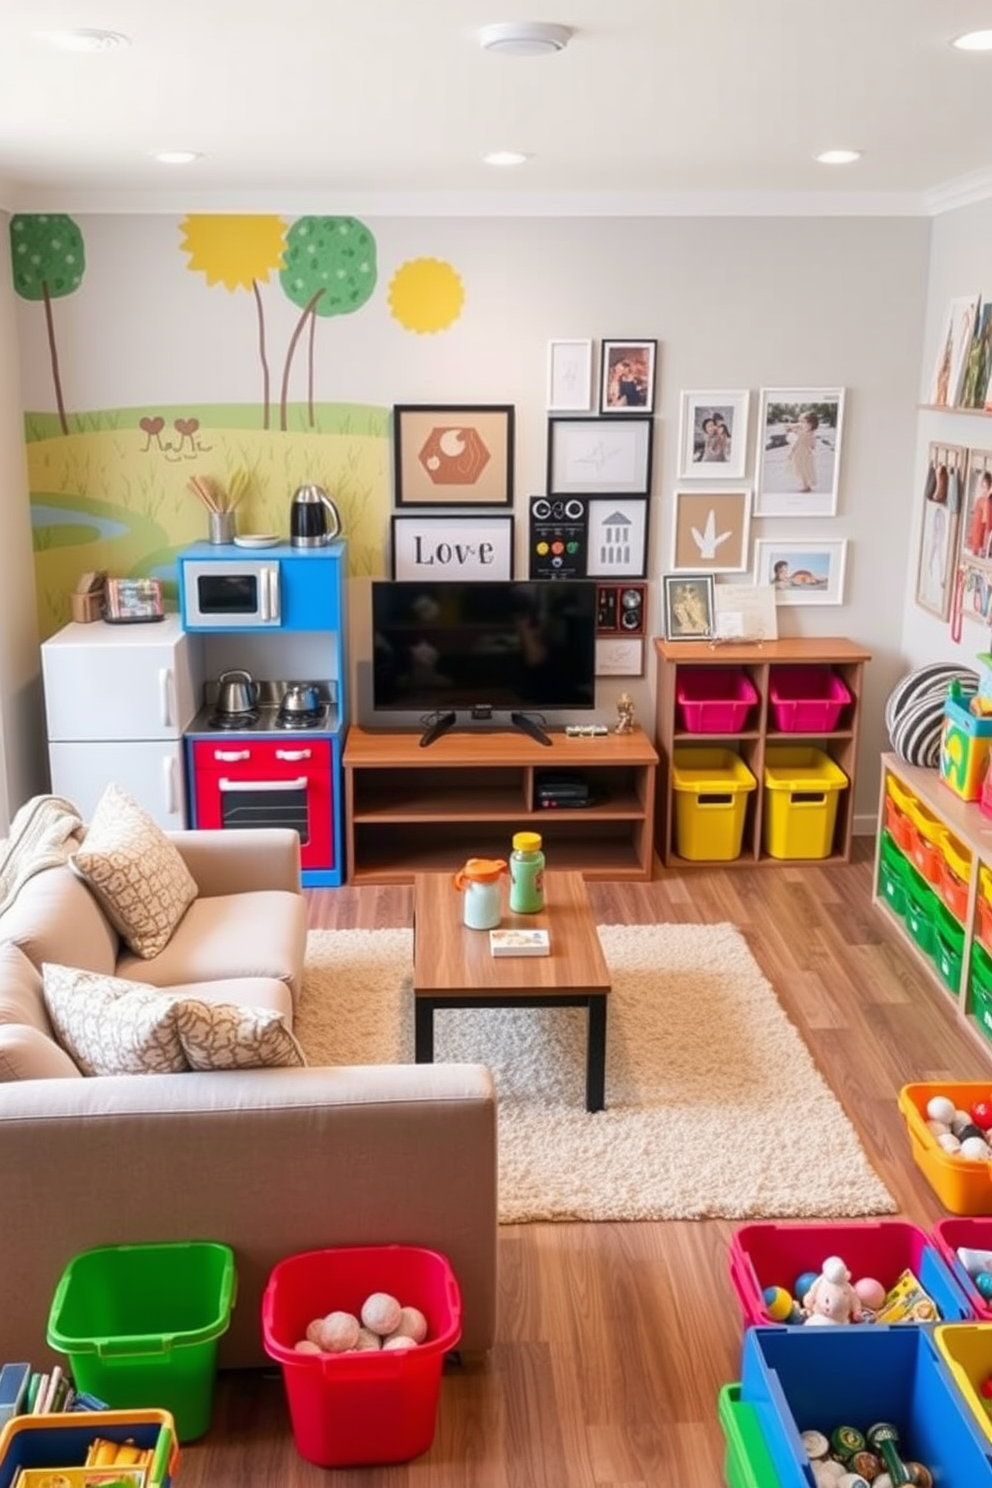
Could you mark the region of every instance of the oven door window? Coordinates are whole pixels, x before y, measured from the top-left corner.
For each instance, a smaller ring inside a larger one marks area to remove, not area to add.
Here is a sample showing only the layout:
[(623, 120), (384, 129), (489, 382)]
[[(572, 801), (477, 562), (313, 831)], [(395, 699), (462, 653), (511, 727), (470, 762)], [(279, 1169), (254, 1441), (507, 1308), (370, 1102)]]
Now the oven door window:
[(196, 611), (201, 616), (225, 616), (232, 617), (257, 615), (260, 611), (259, 576), (252, 572), (232, 572), (223, 574), (217, 573), (196, 575)]
[(303, 776), (283, 781), (241, 781), (224, 778), (220, 782), (220, 804), (221, 826), (230, 829), (266, 827), (284, 827), (297, 831), (304, 846), (309, 842), (308, 779)]

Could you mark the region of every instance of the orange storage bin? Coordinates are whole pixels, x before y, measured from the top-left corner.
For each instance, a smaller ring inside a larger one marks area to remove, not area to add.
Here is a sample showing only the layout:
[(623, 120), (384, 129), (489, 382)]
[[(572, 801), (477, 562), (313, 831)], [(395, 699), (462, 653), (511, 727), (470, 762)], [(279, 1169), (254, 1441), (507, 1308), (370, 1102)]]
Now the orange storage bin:
[(913, 800), (907, 812), (911, 824), (909, 856), (927, 883), (938, 885), (943, 858), (942, 845), (947, 830), (939, 819), (933, 815), (920, 802)]
[(976, 903), (977, 919), (977, 937), (982, 946), (992, 955), (992, 903), (982, 895), (979, 895)]
[(968, 1110), (976, 1100), (989, 1098), (992, 1093), (992, 1072), (988, 1080), (962, 1083), (948, 1082), (915, 1083), (903, 1086), (897, 1102), (907, 1126), (913, 1158), (945, 1208), (954, 1215), (992, 1215), (992, 1162), (964, 1160), (957, 1156), (945, 1153), (927, 1127), (926, 1106), (935, 1095), (947, 1095), (959, 1109)]
[(969, 881), (960, 877), (951, 867), (945, 854), (942, 852), (937, 867), (938, 871), (937, 888), (941, 899), (946, 907), (960, 923), (964, 924), (966, 918), (969, 892)]
[(894, 842), (904, 853), (909, 854), (915, 831), (909, 818), (898, 806), (895, 801), (890, 795), (886, 795), (885, 802), (885, 825)]

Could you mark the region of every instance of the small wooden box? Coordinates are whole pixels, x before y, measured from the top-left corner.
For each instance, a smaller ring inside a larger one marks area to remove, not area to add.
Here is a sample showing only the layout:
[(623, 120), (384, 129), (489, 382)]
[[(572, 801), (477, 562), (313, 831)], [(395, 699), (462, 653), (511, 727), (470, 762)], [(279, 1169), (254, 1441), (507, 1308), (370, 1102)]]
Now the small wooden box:
[(74, 622), (85, 623), (94, 622), (102, 618), (105, 595), (106, 571), (84, 573), (79, 579), (74, 590), (70, 595), (71, 615)]

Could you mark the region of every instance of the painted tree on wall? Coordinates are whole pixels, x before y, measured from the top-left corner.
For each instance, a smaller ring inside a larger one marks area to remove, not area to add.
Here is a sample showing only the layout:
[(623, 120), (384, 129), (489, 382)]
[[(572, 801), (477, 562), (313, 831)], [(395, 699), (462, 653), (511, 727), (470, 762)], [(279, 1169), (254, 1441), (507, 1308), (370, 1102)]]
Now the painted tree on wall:
[(63, 434), (69, 433), (62, 388), (52, 306), (52, 300), (73, 294), (81, 283), (85, 269), (85, 254), (82, 232), (70, 216), (57, 214), (14, 214), (10, 222), (13, 281), (16, 292), (25, 300), (43, 303), (57, 409)]
[(263, 379), (263, 429), (270, 427), (270, 372), (267, 358), (264, 311), (259, 285), (268, 282), (270, 272), (281, 269), (286, 240), (286, 223), (278, 216), (257, 214), (229, 215), (190, 214), (179, 224), (183, 235), (181, 247), (189, 256), (189, 269), (204, 272), (208, 286), (221, 281), (230, 292), (240, 289), (251, 291), (255, 303), (258, 332), (258, 347)]
[(372, 232), (359, 220), (348, 217), (307, 217), (299, 218), (289, 230), (280, 282), (288, 298), (302, 310), (287, 347), (280, 401), (280, 428), (287, 429), (288, 390), (292, 362), (303, 331), (308, 329), (308, 423), (314, 426), (314, 339), (316, 319), (354, 313), (369, 300), (377, 281), (376, 244)]

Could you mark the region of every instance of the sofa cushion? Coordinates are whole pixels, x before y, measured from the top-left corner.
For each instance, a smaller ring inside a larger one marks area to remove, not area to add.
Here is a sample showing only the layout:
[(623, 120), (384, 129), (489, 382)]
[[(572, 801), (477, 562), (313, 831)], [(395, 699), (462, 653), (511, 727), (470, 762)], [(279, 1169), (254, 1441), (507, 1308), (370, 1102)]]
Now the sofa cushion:
[(65, 864), (42, 870), (24, 882), (12, 904), (4, 912), (1, 920), (3, 940), (19, 947), (39, 971), (45, 961), (63, 963), (70, 960), (78, 967), (106, 974), (114, 972), (121, 940), (88, 885)]
[(40, 1032), (36, 1027), (27, 1024), (5, 1023), (0, 1026), (0, 1083), (57, 1078), (80, 1078), (82, 1073), (69, 1056), (52, 1038)]
[(52, 1032), (45, 1005), (40, 972), (18, 947), (6, 942), (0, 942), (0, 1025), (28, 1025), (51, 1040)]
[(197, 886), (177, 849), (150, 815), (127, 793), (111, 783), (100, 798), (81, 845), (71, 862), (74, 870), (86, 880), (131, 950), (142, 959), (153, 957), (163, 950), (197, 893)]
[(118, 975), (132, 976), (160, 987), (241, 977), (275, 978), (286, 983), (295, 999), (305, 955), (306, 935), (306, 901), (303, 895), (282, 890), (266, 890), (213, 898), (199, 897), (193, 902), (164, 949), (147, 963), (123, 951), (117, 967)]
[(178, 1033), (175, 1000), (152, 986), (47, 962), (42, 969), (45, 1001), (57, 1040), (86, 1076), (140, 1073), (175, 1073), (187, 1070), (187, 1062)]
[(301, 1066), (307, 1064), (302, 1049), (280, 1013), (267, 1009), (212, 1003), (195, 999), (181, 999), (176, 1002), (178, 1032), (190, 1068), (194, 1070), (227, 1070), (274, 1066)]

